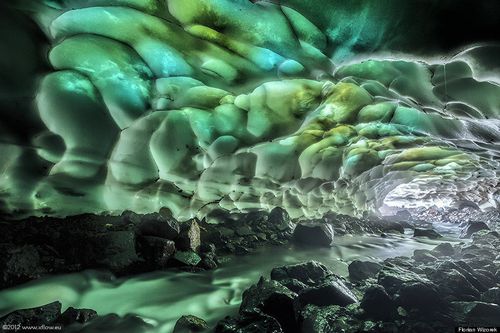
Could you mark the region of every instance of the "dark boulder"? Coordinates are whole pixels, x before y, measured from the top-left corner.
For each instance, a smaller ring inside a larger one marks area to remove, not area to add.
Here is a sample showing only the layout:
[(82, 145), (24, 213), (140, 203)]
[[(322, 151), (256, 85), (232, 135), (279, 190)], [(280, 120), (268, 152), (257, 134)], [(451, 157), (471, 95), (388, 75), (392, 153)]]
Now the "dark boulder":
[(294, 226), (287, 211), (280, 207), (274, 207), (269, 214), (268, 219), (269, 226), (273, 229), (283, 232), (292, 232), (294, 227)]
[(398, 293), (401, 287), (404, 283), (419, 282), (430, 282), (427, 278), (401, 266), (390, 263), (386, 263), (378, 274), (378, 284), (382, 285), (389, 294), (390, 295), (394, 295)]
[(432, 252), (428, 250), (417, 249), (416, 251), (415, 249), (413, 256), (413, 260), (418, 263), (425, 263), (434, 262), (438, 259), (432, 254)]
[(291, 291), (277, 282), (272, 280), (268, 280), (261, 278), (257, 284), (252, 286), (243, 292), (241, 305), (239, 311), (240, 315), (244, 315), (261, 314), (270, 316), (276, 319), (279, 323), (281, 328), (286, 332), (292, 332), (296, 326), (293, 303), (293, 301), (297, 294)]
[(296, 310), (300, 310), (305, 306), (309, 304), (320, 306), (337, 305), (342, 306), (346, 306), (350, 304), (355, 303), (358, 301), (356, 297), (345, 285), (338, 277), (330, 277), (328, 281), (316, 286), (308, 288), (299, 292), (298, 296), (295, 302), (295, 306)]
[(426, 237), (431, 239), (435, 239), (442, 238), (442, 234), (441, 236), (439, 233), (432, 229), (427, 229), (415, 228), (414, 231), (414, 237)]
[(247, 225), (244, 225), (237, 227), (235, 231), (238, 236), (243, 236), (241, 237), (252, 235), (254, 234), (254, 231)]
[(174, 326), (173, 333), (193, 333), (206, 331), (209, 327), (205, 320), (195, 316), (191, 315), (186, 315), (179, 318)]
[(48, 325), (56, 321), (60, 317), (61, 313), (61, 303), (57, 301), (39, 307), (19, 310), (10, 313), (0, 319), (0, 328), (4, 325), (16, 325), (21, 324), (25, 326)]
[(259, 314), (251, 314), (253, 315), (239, 316), (235, 318), (227, 317), (223, 320), (219, 322), (215, 328), (215, 333), (280, 333), (284, 333), (278, 321), (274, 318), (270, 316)]
[(333, 227), (329, 224), (325, 223), (310, 222), (306, 223), (301, 221), (295, 228), (293, 234), (293, 240), (297, 243), (303, 245), (310, 246), (325, 247), (329, 247), (333, 241), (334, 237), (334, 231)]
[(348, 268), (349, 274), (349, 278), (353, 281), (362, 281), (369, 278), (374, 278), (377, 274), (382, 268), (382, 265), (374, 262), (366, 261), (355, 260), (349, 264)]
[(2, 258), (0, 258), (0, 269), (1, 273), (0, 287), (4, 288), (13, 285), (21, 283), (38, 278), (46, 271), (42, 266), (42, 261), (38, 250), (35, 246), (31, 245), (17, 246), (5, 245), (2, 254)]
[(477, 222), (471, 222), (462, 233), (461, 238), (468, 238), (472, 237), (473, 234), (482, 230), (490, 230), (487, 224), (483, 222), (475, 221)]
[(481, 296), (481, 301), (483, 302), (490, 303), (494, 303), (500, 305), (500, 288), (496, 287), (494, 287), (484, 292)]
[(300, 313), (299, 320), (300, 332), (315, 333), (349, 332), (350, 333), (359, 332), (358, 327), (358, 320), (352, 316), (352, 313), (347, 308), (336, 305), (330, 306), (320, 307), (313, 305), (307, 305)]
[(154, 269), (163, 269), (167, 267), (170, 259), (174, 254), (176, 250), (174, 241), (163, 238), (151, 236), (140, 236), (138, 239), (139, 249), (142, 256), (145, 260), (148, 266)]
[(107, 232), (94, 235), (90, 240), (91, 245), (91, 250), (87, 259), (90, 267), (101, 267), (109, 269), (114, 272), (120, 274), (127, 273), (127, 272), (131, 266), (137, 263), (139, 258), (136, 251), (136, 238), (135, 233), (131, 230), (125, 231), (119, 231)]
[(449, 267), (441, 265), (435, 270), (429, 274), (430, 279), (438, 286), (443, 297), (451, 301), (472, 301), (480, 299), (480, 293), (459, 270)]
[(324, 265), (318, 262), (314, 261), (308, 261), (308, 262), (291, 265), (282, 266), (278, 267), (272, 269), (271, 274), (271, 279), (280, 282), (287, 280), (297, 280), (304, 284), (311, 286), (317, 284), (321, 282), (326, 278), (334, 274), (327, 269)]
[(405, 228), (404, 224), (398, 221), (380, 221), (380, 225), (382, 229), (383, 232), (390, 233), (399, 233), (404, 234), (404, 228)]
[(408, 310), (417, 310), (421, 312), (427, 312), (432, 311), (442, 306), (442, 298), (434, 284), (421, 282), (409, 282), (402, 285), (399, 290), (399, 296), (396, 301), (404, 308)]
[(94, 319), (98, 317), (97, 312), (91, 309), (77, 309), (70, 307), (65, 311), (61, 315), (57, 320), (57, 322), (67, 326), (74, 323), (78, 323), (82, 324)]
[(123, 318), (115, 314), (107, 314), (109, 315), (99, 316), (87, 323), (81, 328), (77, 327), (73, 330), (69, 327), (63, 331), (74, 332), (95, 332), (118, 333), (128, 332), (141, 333), (151, 332), (153, 328), (152, 325), (147, 323), (139, 317), (135, 315), (125, 315)]
[(452, 304), (454, 309), (457, 320), (462, 323), (466, 324), (470, 326), (500, 326), (500, 306), (496, 304), (480, 302), (453, 302)]
[(173, 240), (177, 238), (180, 232), (180, 227), (178, 222), (174, 219), (170, 217), (166, 217), (158, 213), (152, 213), (150, 214), (142, 215), (139, 223), (137, 226), (137, 234), (145, 236), (154, 236)]
[(364, 294), (360, 304), (361, 307), (369, 317), (379, 320), (391, 320), (397, 316), (397, 307), (395, 303), (391, 297), (387, 293), (383, 287), (379, 285), (372, 285), (367, 288)]
[(432, 250), (433, 255), (438, 257), (443, 256), (453, 256), (455, 253), (455, 251), (453, 247), (450, 243), (442, 243), (438, 245)]

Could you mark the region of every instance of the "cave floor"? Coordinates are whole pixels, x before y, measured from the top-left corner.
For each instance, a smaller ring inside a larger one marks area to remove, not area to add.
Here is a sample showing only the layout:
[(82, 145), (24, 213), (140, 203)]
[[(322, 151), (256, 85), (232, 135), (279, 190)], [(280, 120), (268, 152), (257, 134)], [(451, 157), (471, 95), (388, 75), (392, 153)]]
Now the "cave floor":
[(464, 241), (458, 238), (459, 227), (455, 224), (441, 224), (434, 226), (444, 237), (438, 240), (432, 240), (424, 238), (413, 238), (410, 229), (403, 235), (388, 235), (384, 238), (377, 235), (351, 236), (337, 236), (332, 248), (299, 248), (294, 246), (264, 247), (251, 254), (243, 256), (228, 256), (217, 270), (194, 273), (175, 271), (155, 272), (117, 279), (107, 272), (90, 270), (71, 274), (51, 276), (11, 288), (0, 291), (0, 317), (15, 310), (43, 305), (57, 300), (61, 302), (64, 308), (70, 307), (95, 309), (99, 315), (114, 313), (120, 315), (135, 314), (154, 326), (150, 332), (171, 332), (179, 316), (191, 314), (205, 319), (211, 327), (227, 315), (234, 315), (238, 309), (243, 291), (258, 280), (260, 276), (268, 276), (273, 267), (311, 260), (317, 260), (340, 276), (348, 276), (348, 263), (357, 259), (374, 261), (399, 256), (411, 256), (415, 249), (430, 249), (443, 242), (454, 243)]

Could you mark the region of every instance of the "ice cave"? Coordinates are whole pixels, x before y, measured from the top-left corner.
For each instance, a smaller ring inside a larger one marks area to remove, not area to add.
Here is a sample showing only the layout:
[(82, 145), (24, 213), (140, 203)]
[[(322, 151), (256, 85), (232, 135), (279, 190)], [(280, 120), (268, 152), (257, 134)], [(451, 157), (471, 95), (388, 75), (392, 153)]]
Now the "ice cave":
[(494, 0), (84, 0), (19, 0), (0, 3), (0, 250), (0, 331), (167, 333), (215, 332), (220, 333), (389, 333), (500, 332), (500, 324), (500, 2)]

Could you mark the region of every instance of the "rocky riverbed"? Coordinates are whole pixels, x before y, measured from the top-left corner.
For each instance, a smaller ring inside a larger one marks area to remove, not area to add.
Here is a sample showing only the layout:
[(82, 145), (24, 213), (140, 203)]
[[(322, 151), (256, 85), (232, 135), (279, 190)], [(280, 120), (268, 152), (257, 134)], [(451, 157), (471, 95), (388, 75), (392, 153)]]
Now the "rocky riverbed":
[[(221, 332), (433, 332), (439, 332), (473, 320), (484, 325), (498, 325), (499, 241), (494, 223), (468, 222), (461, 227), (457, 224), (445, 223), (431, 225), (420, 220), (413, 223), (354, 219), (333, 214), (320, 220), (293, 221), (279, 208), (269, 214), (257, 213), (229, 215), (218, 212), (201, 221), (192, 221), (179, 227), (178, 234), (172, 238), (148, 235), (147, 224), (173, 221), (164, 211), (151, 222), (151, 216), (140, 216), (129, 213), (119, 217), (126, 227), (106, 227), (109, 233), (133, 230), (138, 262), (144, 261), (150, 264), (135, 265), (135, 270), (118, 271), (104, 265), (88, 266), (83, 268), (104, 268), (122, 277), (117, 279), (107, 273), (88, 273), (85, 279), (79, 272), (71, 276), (49, 277), (0, 292), (0, 311), (3, 324), (22, 321), (35, 325), (61, 325), (65, 331), (78, 331), (165, 332), (177, 331), (214, 330)], [(146, 258), (141, 242), (148, 237), (172, 242), (176, 251), (164, 261), (165, 266), (154, 266), (161, 262)], [(195, 264), (182, 264), (174, 257), (177, 252), (196, 254), (201, 260)], [(162, 272), (135, 278), (126, 275), (162, 268)], [(324, 246), (328, 237), (335, 237), (331, 247)], [(208, 257), (216, 264), (203, 266)], [(19, 308), (35, 308), (21, 313)], [(32, 299), (34, 294), (40, 295), (35, 303)], [(46, 304), (41, 310), (35, 305)], [(34, 243), (27, 246), (42, 248)], [(182, 316), (177, 326), (173, 324)]]

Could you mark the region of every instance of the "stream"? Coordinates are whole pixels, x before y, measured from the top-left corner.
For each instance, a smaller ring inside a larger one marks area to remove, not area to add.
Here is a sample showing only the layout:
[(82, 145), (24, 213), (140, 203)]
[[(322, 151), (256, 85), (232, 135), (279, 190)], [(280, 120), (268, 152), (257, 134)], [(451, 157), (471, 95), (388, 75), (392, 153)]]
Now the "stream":
[(217, 270), (194, 273), (171, 271), (156, 272), (128, 277), (116, 278), (106, 272), (91, 270), (71, 274), (50, 276), (12, 288), (0, 291), (0, 317), (14, 310), (39, 306), (58, 300), (63, 304), (63, 310), (69, 307), (94, 309), (101, 315), (115, 313), (119, 315), (134, 314), (140, 317), (153, 326), (151, 333), (171, 333), (177, 319), (183, 315), (190, 314), (203, 318), (213, 327), (223, 317), (237, 313), (243, 291), (258, 281), (260, 276), (268, 277), (272, 268), (287, 264), (292, 264), (310, 260), (317, 260), (325, 265), (338, 275), (348, 276), (348, 263), (356, 259), (377, 261), (396, 256), (411, 256), (415, 249), (431, 249), (442, 242), (458, 242), (458, 226), (450, 224), (440, 224), (433, 227), (445, 237), (438, 240), (412, 238), (412, 231), (408, 229), (404, 235), (389, 235), (385, 238), (376, 235), (336, 236), (333, 247), (319, 249), (299, 248), (292, 245), (279, 247), (264, 247), (249, 255), (227, 257)]

